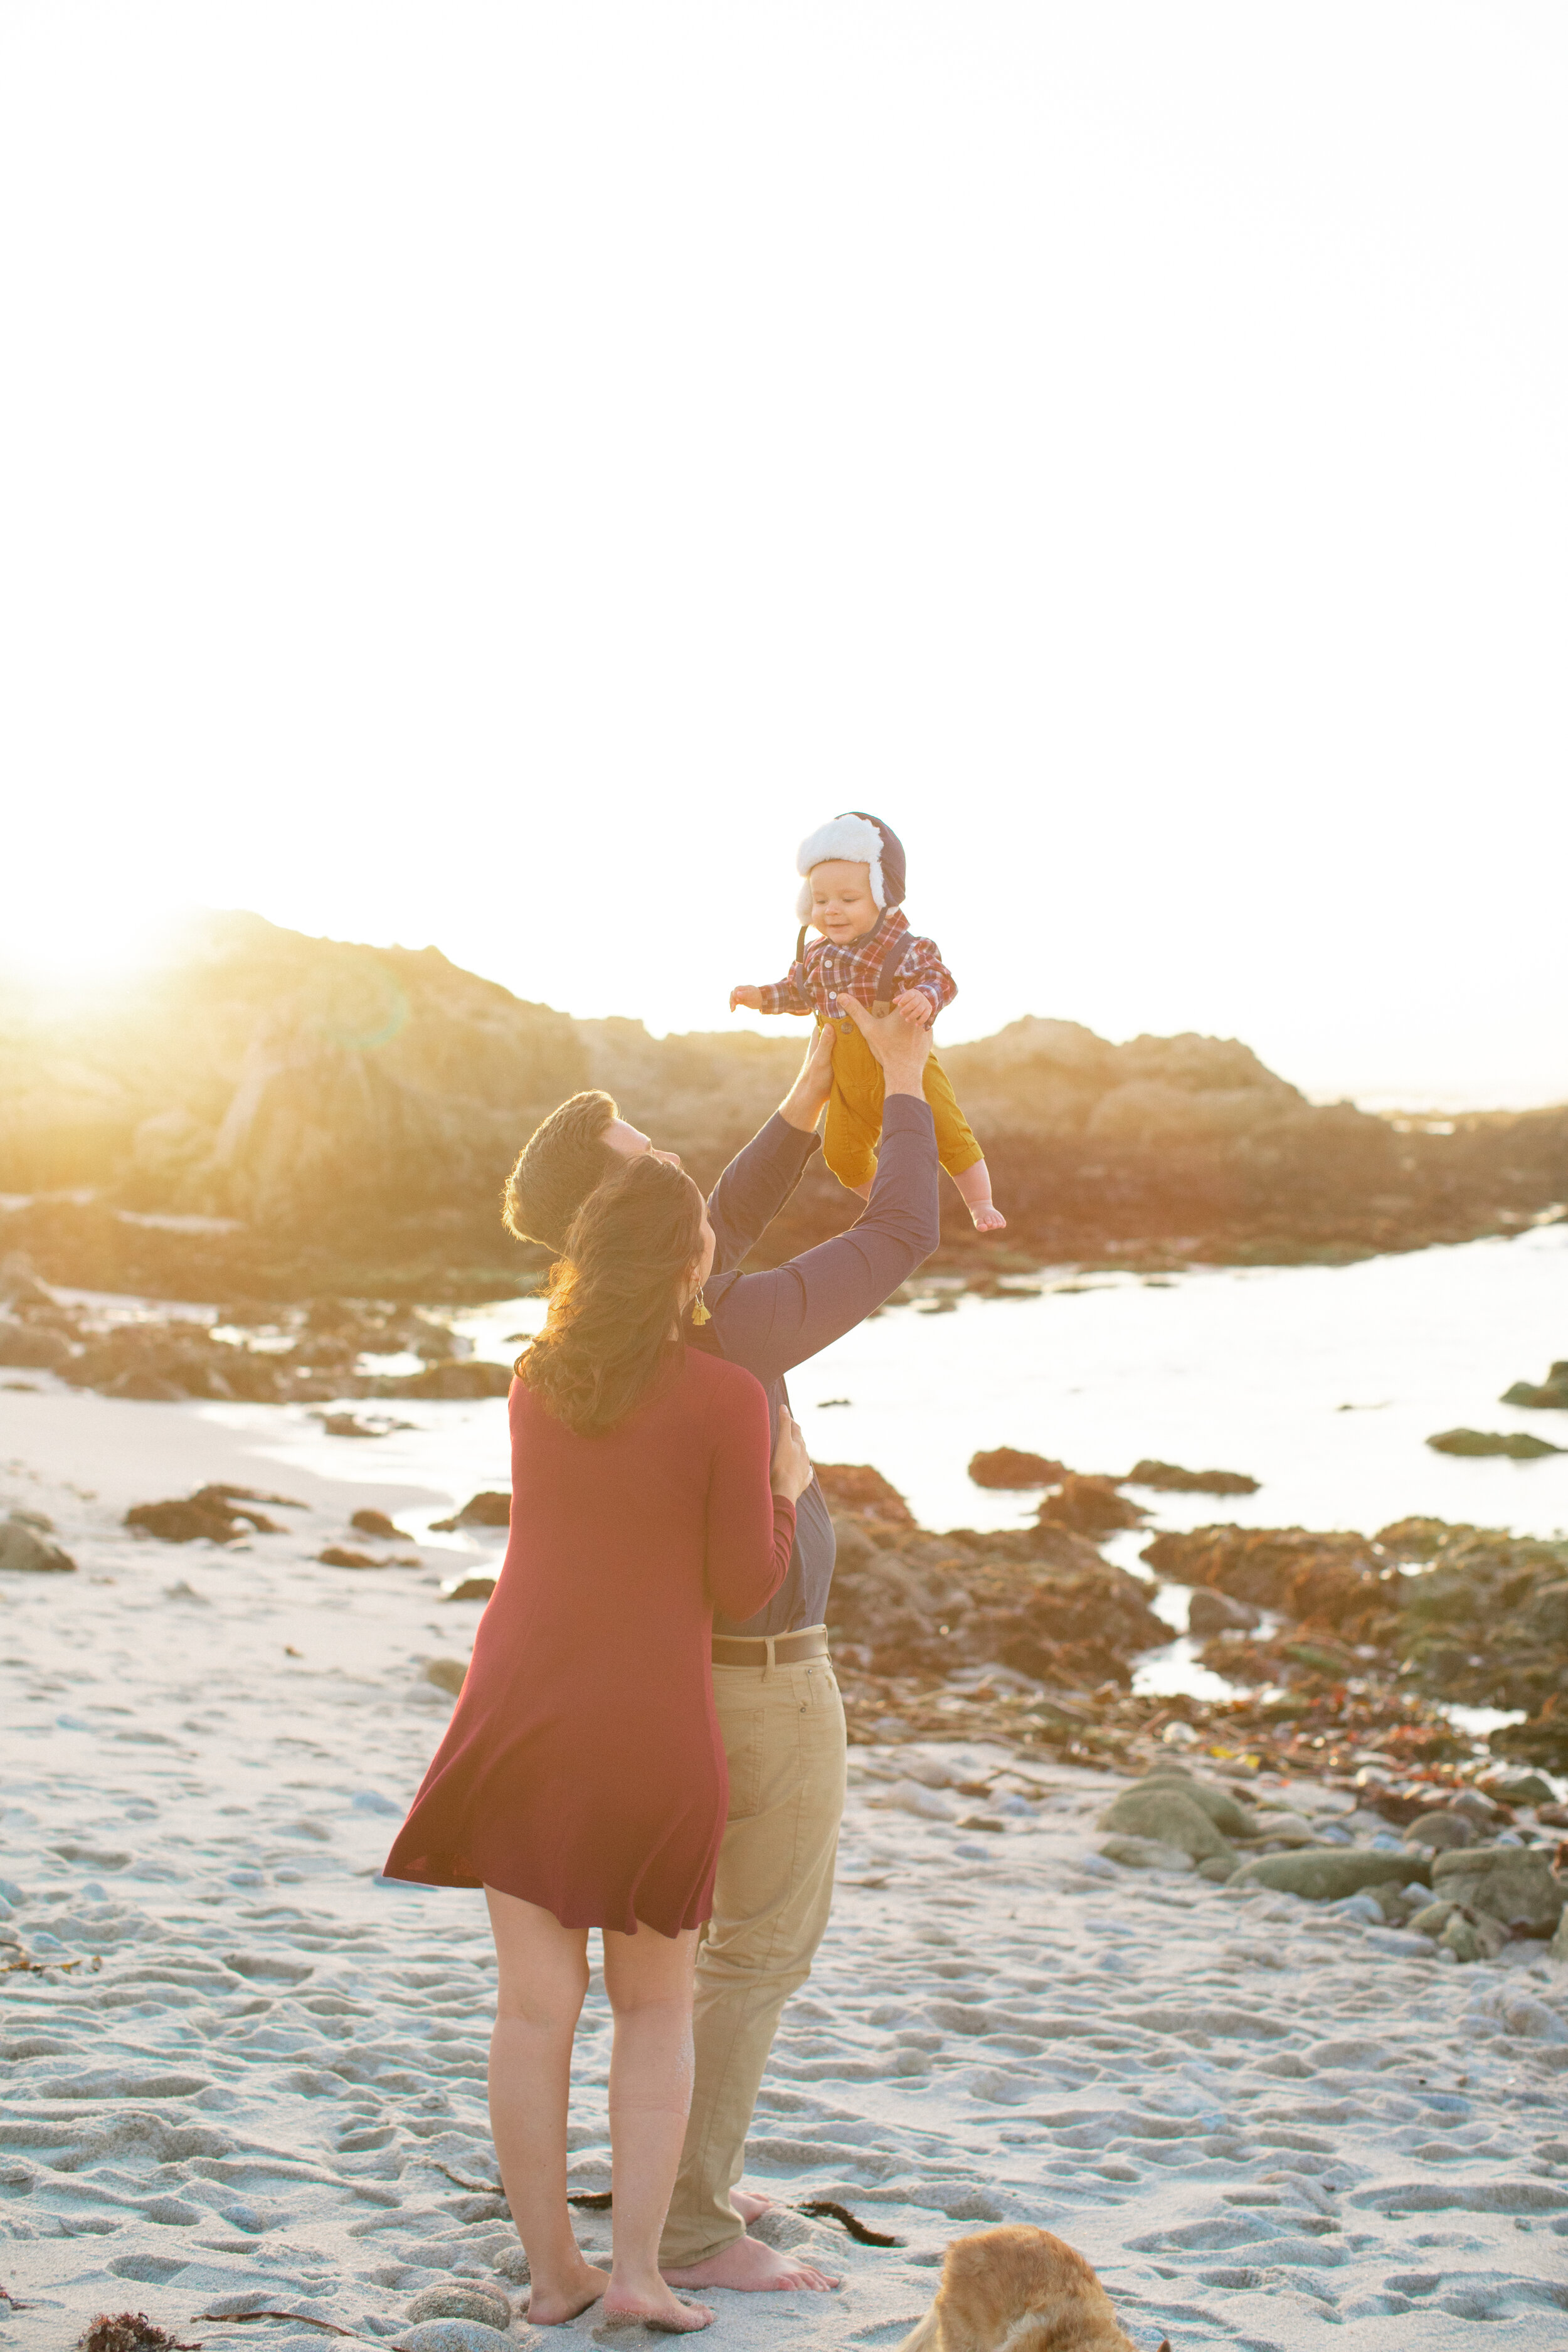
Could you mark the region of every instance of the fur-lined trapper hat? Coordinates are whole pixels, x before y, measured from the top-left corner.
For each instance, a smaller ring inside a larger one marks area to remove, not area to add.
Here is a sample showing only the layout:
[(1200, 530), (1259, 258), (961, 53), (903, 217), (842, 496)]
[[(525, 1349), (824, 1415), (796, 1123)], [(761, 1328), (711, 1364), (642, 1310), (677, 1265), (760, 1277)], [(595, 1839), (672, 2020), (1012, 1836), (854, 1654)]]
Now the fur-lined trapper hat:
[(880, 820), (862, 812), (844, 813), (816, 829), (802, 842), (797, 852), (797, 872), (805, 878), (797, 899), (796, 914), (803, 923), (810, 918), (813, 905), (808, 876), (815, 866), (831, 859), (864, 863), (868, 866), (870, 893), (879, 910), (902, 903), (906, 886), (906, 855), (899, 837)]

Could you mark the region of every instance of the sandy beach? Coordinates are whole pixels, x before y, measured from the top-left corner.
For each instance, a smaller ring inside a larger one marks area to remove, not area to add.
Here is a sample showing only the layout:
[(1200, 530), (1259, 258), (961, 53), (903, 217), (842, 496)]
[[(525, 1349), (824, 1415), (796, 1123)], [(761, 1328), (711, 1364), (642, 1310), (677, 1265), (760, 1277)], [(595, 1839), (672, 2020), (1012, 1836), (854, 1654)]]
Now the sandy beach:
[[(79, 1565), (76, 1576), (5, 1576), (0, 1590), (9, 1763), (5, 1790), (4, 2282), (17, 2352), (60, 2352), (94, 2312), (132, 2308), (214, 2348), (387, 2342), (432, 2352), (537, 2340), (489, 2145), (482, 2086), (493, 1968), (479, 1898), (389, 1887), (376, 1871), (451, 1702), (426, 1667), (467, 1654), (480, 1605), (439, 1597), (454, 1565), (494, 1566), (497, 1538), (455, 1537), (416, 1566), (331, 1569), (316, 1554), (349, 1542), (353, 1509), (433, 1507), (409, 1486), (340, 1483), (296, 1471), (276, 1481), (281, 1531), (226, 1546), (152, 1541), (122, 1526), (126, 1506), (216, 1478), (273, 1489), (254, 1449), (192, 1408), (39, 1392), (9, 1400), (0, 1507), (45, 1514)], [(1538, 1940), (1465, 1968), (1356, 1903), (1336, 1906), (1105, 1860), (1095, 1816), (1124, 1780), (972, 1742), (856, 1748), (835, 1919), (812, 1982), (786, 2012), (751, 2143), (748, 2180), (779, 2200), (759, 2229), (843, 2271), (834, 2297), (716, 2295), (716, 2345), (893, 2345), (927, 2302), (945, 2243), (968, 2227), (1007, 2219), (1055, 2228), (1097, 2263), (1137, 2344), (1296, 2349), (1338, 2326), (1353, 2347), (1458, 2347), (1484, 2322), (1507, 2344), (1557, 2352), (1568, 2328), (1562, 2236), (1568, 2233), (1568, 1979)], [(596, 1979), (578, 2053), (573, 2169), (584, 2194), (607, 2186), (607, 2018)], [(872, 2248), (794, 2209), (832, 2200), (899, 2243)], [(1262, 1801), (1331, 1811), (1347, 1801), (1307, 1780), (1258, 1790)], [(605, 2242), (608, 2215), (581, 2209), (584, 2243)], [(367, 1544), (374, 1557), (414, 1559), (412, 1544)]]

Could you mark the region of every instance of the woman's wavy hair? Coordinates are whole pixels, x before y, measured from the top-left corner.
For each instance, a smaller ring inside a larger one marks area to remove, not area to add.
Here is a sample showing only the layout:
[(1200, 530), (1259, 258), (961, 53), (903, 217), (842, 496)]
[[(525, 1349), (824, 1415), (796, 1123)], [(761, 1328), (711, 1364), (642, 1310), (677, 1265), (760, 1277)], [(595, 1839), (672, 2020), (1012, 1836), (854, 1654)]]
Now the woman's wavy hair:
[(703, 1204), (698, 1187), (683, 1171), (647, 1153), (626, 1160), (586, 1197), (566, 1234), (564, 1256), (552, 1268), (547, 1320), (542, 1331), (516, 1364), (517, 1375), (554, 1415), (578, 1434), (601, 1434), (624, 1419), (650, 1388), (671, 1345), (682, 1303), (682, 1279), (700, 1254)]

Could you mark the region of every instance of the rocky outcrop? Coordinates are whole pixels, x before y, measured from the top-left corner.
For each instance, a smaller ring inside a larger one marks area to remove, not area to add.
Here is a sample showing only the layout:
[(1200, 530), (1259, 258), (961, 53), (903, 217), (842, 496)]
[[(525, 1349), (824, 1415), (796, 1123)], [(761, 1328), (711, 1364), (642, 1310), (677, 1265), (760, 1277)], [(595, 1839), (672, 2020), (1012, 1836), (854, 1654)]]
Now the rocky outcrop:
[(917, 1523), (903, 1496), (873, 1465), (817, 1463), (814, 1466), (821, 1490), (834, 1510), (853, 1512), (860, 1528), (913, 1530)]
[(1178, 1582), (1209, 1587), (1251, 1607), (1279, 1612), (1295, 1621), (1316, 1620), (1356, 1640), (1367, 1638), (1367, 1628), (1386, 1618), (1397, 1599), (1397, 1570), (1373, 1542), (1357, 1534), (1213, 1526), (1184, 1533), (1168, 1532), (1156, 1536), (1142, 1556), (1157, 1573)]
[[(495, 1207), (507, 1168), (536, 1120), (570, 1092), (600, 1085), (709, 1182), (783, 1096), (803, 1048), (805, 1026), (654, 1039), (636, 1020), (576, 1021), (453, 966), (436, 950), (376, 949), (301, 937), (247, 914), (200, 925), (179, 960), (92, 1013), (47, 1018), (16, 993), (0, 997), (0, 1193), (33, 1197), (0, 1215), (0, 1250), (25, 1248), (47, 1279), (165, 1296), (468, 1297), (523, 1287), (543, 1261), (503, 1236)], [(984, 1146), (1010, 1223), (1004, 1242), (977, 1249), (957, 1195), (944, 1201), (944, 1255), (971, 1272), (1102, 1257), (1121, 1264), (1329, 1260), (1519, 1227), (1568, 1195), (1568, 1111), (1426, 1124), (1313, 1107), (1239, 1043), (1187, 1035), (1113, 1045), (1070, 1023), (1030, 1017), (943, 1055)], [(851, 1223), (859, 1206), (816, 1162), (769, 1234), (775, 1261)]]
[[(465, 1400), (506, 1395), (511, 1383), (511, 1367), (461, 1353), (470, 1344), (433, 1318), (387, 1302), (316, 1298), (305, 1310), (280, 1310), (259, 1325), (264, 1345), (241, 1336), (241, 1326), (268, 1317), (268, 1309), (228, 1307), (216, 1328), (189, 1312), (159, 1317), (139, 1312), (129, 1321), (110, 1305), (60, 1302), (37, 1285), (39, 1304), (29, 1301), (0, 1318), (0, 1364), (50, 1370), (70, 1385), (135, 1402), (176, 1402), (191, 1397), (258, 1402), (307, 1402), (344, 1397)], [(419, 1371), (393, 1374), (374, 1368), (376, 1357), (409, 1351), (426, 1360)], [(330, 1434), (373, 1434), (348, 1415), (327, 1416)]]
[(1171, 1630), (1152, 1612), (1142, 1580), (1108, 1563), (1089, 1542), (1062, 1528), (1021, 1533), (933, 1535), (898, 1526), (872, 1511), (848, 1511), (835, 1504), (839, 1558), (832, 1594), (835, 1654), (848, 1667), (883, 1676), (945, 1676), (966, 1667), (1001, 1665), (1016, 1675), (1066, 1691), (1129, 1686), (1132, 1661), (1140, 1652), (1168, 1641)]
[(228, 1544), (256, 1533), (279, 1533), (279, 1524), (265, 1515), (259, 1505), (299, 1509), (304, 1507), (287, 1498), (226, 1484), (216, 1484), (200, 1488), (188, 1497), (172, 1498), (132, 1507), (124, 1516), (125, 1526), (163, 1541), (180, 1544), (199, 1539)]
[(1557, 1769), (1568, 1768), (1568, 1541), (1538, 1539), (1429, 1518), (1412, 1518), (1389, 1525), (1375, 1536), (1218, 1526), (1154, 1537), (1142, 1557), (1160, 1574), (1194, 1586), (1194, 1632), (1209, 1632), (1209, 1613), (1196, 1617), (1195, 1601), (1207, 1591), (1285, 1617), (1288, 1624), (1265, 1639), (1242, 1626), (1216, 1628), (1202, 1654), (1205, 1663), (1234, 1683), (1275, 1685), (1303, 1711), (1318, 1704), (1330, 1710), (1380, 1682), (1433, 1700), (1524, 1712), (1528, 1720), (1493, 1734), (1493, 1750)]

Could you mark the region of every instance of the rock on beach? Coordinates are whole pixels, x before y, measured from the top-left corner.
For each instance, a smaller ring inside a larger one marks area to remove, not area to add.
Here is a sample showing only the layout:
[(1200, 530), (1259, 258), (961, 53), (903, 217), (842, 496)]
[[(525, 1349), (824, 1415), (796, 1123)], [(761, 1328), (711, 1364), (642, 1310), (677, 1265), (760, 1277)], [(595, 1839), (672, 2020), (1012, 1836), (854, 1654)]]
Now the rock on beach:
[(1195, 1796), (1175, 1781), (1137, 1786), (1120, 1794), (1099, 1817), (1102, 1829), (1159, 1843), (1177, 1849), (1196, 1863), (1213, 1859), (1233, 1864), (1237, 1859), (1232, 1847)]
[(1530, 1935), (1549, 1936), (1557, 1926), (1563, 1911), (1563, 1890), (1543, 1848), (1493, 1846), (1439, 1853), (1431, 1866), (1434, 1894)]
[(1432, 1450), (1452, 1455), (1474, 1457), (1502, 1456), (1518, 1460), (1532, 1460), (1566, 1450), (1527, 1432), (1495, 1433), (1459, 1427), (1430, 1436), (1426, 1442)]
[(1054, 1486), (1068, 1474), (1064, 1464), (1034, 1453), (1005, 1446), (975, 1452), (968, 1464), (968, 1475), (974, 1484), (987, 1489), (1013, 1490)]
[(75, 1573), (77, 1562), (64, 1549), (53, 1541), (50, 1523), (40, 1515), (12, 1511), (0, 1524), (0, 1570), (33, 1574)]
[(1338, 1901), (1369, 1888), (1391, 1883), (1430, 1885), (1433, 1865), (1428, 1856), (1401, 1850), (1332, 1846), (1303, 1849), (1287, 1853), (1258, 1855), (1242, 1864), (1232, 1885), (1254, 1884), (1315, 1901)]
[(1217, 1469), (1193, 1471), (1151, 1458), (1139, 1461), (1121, 1482), (1159, 1491), (1207, 1493), (1218, 1495), (1246, 1495), (1259, 1491), (1260, 1482), (1249, 1475)]

